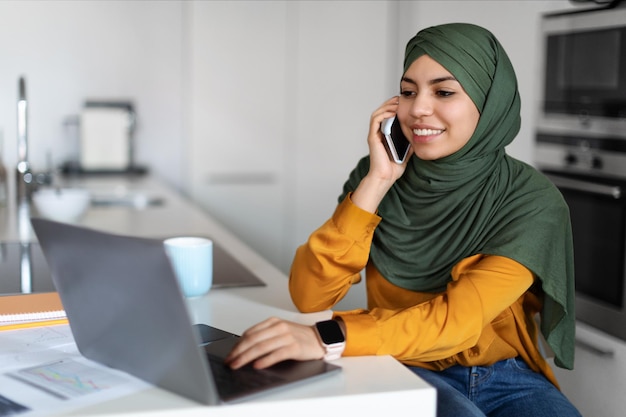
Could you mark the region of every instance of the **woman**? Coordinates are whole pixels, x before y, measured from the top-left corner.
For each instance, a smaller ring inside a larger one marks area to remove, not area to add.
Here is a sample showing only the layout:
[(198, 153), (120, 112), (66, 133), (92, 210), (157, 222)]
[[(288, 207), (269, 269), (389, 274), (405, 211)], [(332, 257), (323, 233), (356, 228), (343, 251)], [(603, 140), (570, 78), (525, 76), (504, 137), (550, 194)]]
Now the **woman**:
[[(578, 412), (560, 392), (555, 377), (539, 350), (535, 317), (540, 312), (542, 332), (554, 353), (557, 366), (573, 368), (574, 309), (573, 254), (568, 208), (556, 188), (533, 168), (506, 155), (504, 149), (520, 131), (520, 102), (515, 74), (508, 57), (496, 38), (482, 27), (466, 24), (448, 24), (421, 30), (407, 45), (399, 96), (389, 99), (371, 115), (368, 143), (370, 155), (361, 159), (345, 184), (336, 212), (296, 252), (288, 285), (295, 305), (303, 312), (331, 309), (360, 278), (360, 271), (366, 270), (368, 309), (334, 313), (333, 318), (346, 336), (344, 355), (391, 354), (438, 389), (438, 416), (579, 416)], [(315, 328), (272, 318), (249, 329), (227, 360), (234, 369), (249, 363), (261, 368), (285, 359), (311, 359), (325, 357), (330, 353)], [(411, 145), (410, 156), (402, 165), (389, 160), (379, 131), (382, 120), (396, 115)]]

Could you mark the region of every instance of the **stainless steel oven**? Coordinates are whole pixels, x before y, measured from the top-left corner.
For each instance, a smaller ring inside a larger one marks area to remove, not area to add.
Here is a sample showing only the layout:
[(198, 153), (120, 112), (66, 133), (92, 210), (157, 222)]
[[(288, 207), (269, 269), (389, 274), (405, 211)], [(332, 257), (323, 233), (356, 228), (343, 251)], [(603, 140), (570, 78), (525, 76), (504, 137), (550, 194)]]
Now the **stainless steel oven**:
[(535, 163), (561, 191), (570, 209), (574, 243), (577, 318), (614, 336), (626, 340), (626, 1), (614, 7), (605, 7), (592, 10), (546, 14), (541, 23), (543, 46), (540, 58), (541, 76), (539, 80), (541, 103), (537, 114)]
[(537, 151), (536, 160), (538, 166), (561, 191), (570, 209), (574, 243), (577, 318), (614, 336), (626, 340), (626, 137), (604, 137), (584, 135), (574, 134), (539, 133), (536, 139)]
[(565, 125), (576, 126), (582, 120), (589, 123), (600, 119), (605, 125), (611, 120), (626, 118), (626, 3), (614, 7), (572, 12), (548, 14), (542, 17), (541, 28), (543, 52), (541, 58), (544, 70), (541, 85), (543, 89), (539, 124), (555, 122)]

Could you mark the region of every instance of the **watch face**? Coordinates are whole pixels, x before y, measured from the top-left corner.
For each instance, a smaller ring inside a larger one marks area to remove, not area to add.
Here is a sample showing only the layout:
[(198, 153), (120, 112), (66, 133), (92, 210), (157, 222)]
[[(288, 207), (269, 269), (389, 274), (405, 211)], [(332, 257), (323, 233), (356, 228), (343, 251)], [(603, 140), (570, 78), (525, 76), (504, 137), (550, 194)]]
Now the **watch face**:
[(324, 344), (329, 345), (337, 343), (341, 343), (345, 341), (345, 338), (341, 329), (340, 324), (333, 320), (329, 320), (316, 323), (317, 330)]

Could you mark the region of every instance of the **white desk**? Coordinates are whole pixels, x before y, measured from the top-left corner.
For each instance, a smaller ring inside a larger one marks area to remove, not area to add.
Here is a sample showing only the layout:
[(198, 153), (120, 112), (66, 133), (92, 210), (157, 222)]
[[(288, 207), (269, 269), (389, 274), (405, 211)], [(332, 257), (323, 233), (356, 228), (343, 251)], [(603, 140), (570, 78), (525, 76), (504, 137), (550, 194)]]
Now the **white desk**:
[[(342, 415), (353, 410), (361, 416), (380, 416), (392, 411), (395, 416), (435, 416), (435, 390), (392, 358), (386, 357), (359, 357), (343, 358), (336, 362), (344, 369), (340, 373), (235, 405), (207, 407), (154, 387), (141, 393), (77, 411), (69, 415), (160, 416), (189, 416), (196, 415), (241, 416), (267, 412), (275, 416), (288, 415)], [(91, 227), (118, 233), (150, 237), (164, 237), (189, 234), (210, 236), (268, 285), (261, 287), (254, 287), (214, 290), (206, 296), (188, 302), (194, 322), (209, 324), (239, 334), (252, 325), (270, 316), (276, 316), (304, 323), (311, 323), (330, 316), (330, 312), (303, 314), (297, 312), (290, 300), (287, 288), (287, 279), (280, 271), (258, 255), (212, 218), (177, 194), (149, 179), (128, 185), (129, 189), (148, 191), (165, 199), (164, 206), (138, 210), (121, 207), (93, 208), (86, 215), (81, 224)], [(119, 180), (94, 180), (83, 184), (97, 188), (107, 187), (106, 181), (116, 181), (119, 186)]]

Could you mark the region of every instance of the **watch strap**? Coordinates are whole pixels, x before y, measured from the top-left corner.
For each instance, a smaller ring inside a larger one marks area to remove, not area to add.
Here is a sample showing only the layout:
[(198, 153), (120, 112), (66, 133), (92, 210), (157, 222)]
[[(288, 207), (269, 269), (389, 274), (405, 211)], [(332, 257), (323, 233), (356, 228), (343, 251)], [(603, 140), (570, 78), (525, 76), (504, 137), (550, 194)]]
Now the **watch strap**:
[(342, 354), (345, 349), (345, 342), (343, 342), (339, 344), (329, 345), (324, 345), (326, 351), (323, 358), (324, 360), (331, 361), (341, 358)]
[(325, 350), (325, 353), (323, 357), (324, 360), (335, 360), (340, 358), (345, 348), (345, 336), (338, 322), (334, 320), (326, 320), (315, 324), (315, 330), (320, 341)]

